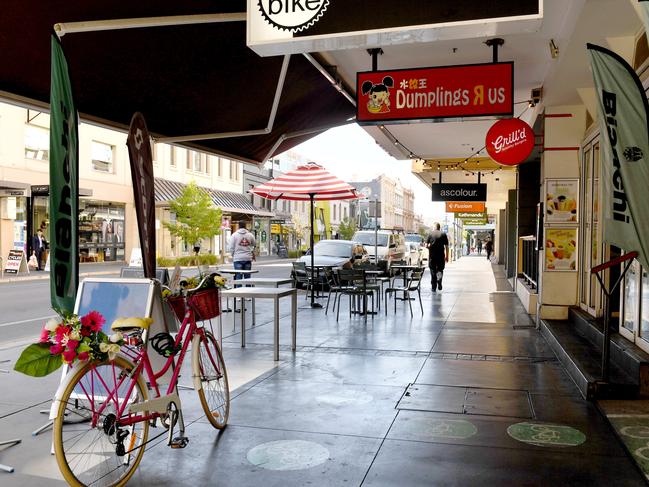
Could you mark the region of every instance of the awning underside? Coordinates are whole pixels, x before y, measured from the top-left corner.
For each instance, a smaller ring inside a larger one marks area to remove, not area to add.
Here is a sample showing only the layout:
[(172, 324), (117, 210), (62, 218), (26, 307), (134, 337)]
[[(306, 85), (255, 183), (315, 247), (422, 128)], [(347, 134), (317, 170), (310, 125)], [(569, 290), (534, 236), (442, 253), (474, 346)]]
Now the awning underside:
[[(221, 23), (130, 29), (68, 34), (62, 38), (71, 73), (76, 104), (82, 118), (122, 129), (127, 128), (133, 112), (143, 112), (151, 134), (163, 137), (264, 129), (268, 124), (283, 57), (260, 58), (247, 47), (245, 22)], [(30, 0), (5, 4), (0, 21), (0, 49), (3, 61), (0, 65), (0, 90), (5, 97), (41, 105), (49, 102), (50, 66), (50, 37), (54, 23), (121, 18), (244, 12), (247, 4), (242, 0), (223, 2), (198, 1), (189, 3), (167, 0), (113, 3), (108, 10), (104, 1), (73, 2), (55, 1), (45, 3)], [(354, 115), (355, 109), (303, 56), (295, 55), (291, 58), (272, 133), (264, 135), (207, 140), (184, 144), (198, 149), (247, 161), (262, 162), (266, 157), (286, 150), (316, 133), (290, 138), (277, 145), (281, 136), (341, 124)]]

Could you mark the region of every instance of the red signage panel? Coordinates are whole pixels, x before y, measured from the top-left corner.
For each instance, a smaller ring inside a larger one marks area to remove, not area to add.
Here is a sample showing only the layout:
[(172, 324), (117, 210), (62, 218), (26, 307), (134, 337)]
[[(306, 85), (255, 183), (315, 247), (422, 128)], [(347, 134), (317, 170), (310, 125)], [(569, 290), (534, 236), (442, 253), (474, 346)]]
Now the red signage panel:
[(357, 73), (357, 122), (361, 124), (373, 124), (413, 120), (500, 115), (513, 115), (513, 62), (482, 64)]
[(486, 137), (486, 146), (488, 153), (493, 160), (501, 164), (512, 166), (520, 164), (528, 158), (534, 149), (535, 141), (534, 133), (528, 124), (521, 120), (516, 118), (497, 121), (489, 130)]

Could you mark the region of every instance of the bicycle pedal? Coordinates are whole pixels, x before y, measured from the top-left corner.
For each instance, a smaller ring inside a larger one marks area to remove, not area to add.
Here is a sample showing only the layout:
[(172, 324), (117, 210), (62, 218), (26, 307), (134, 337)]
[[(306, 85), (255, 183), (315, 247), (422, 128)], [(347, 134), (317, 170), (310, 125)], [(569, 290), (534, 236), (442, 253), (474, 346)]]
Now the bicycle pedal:
[(169, 446), (174, 449), (181, 449), (186, 447), (189, 442), (189, 438), (187, 437), (175, 437), (171, 442)]

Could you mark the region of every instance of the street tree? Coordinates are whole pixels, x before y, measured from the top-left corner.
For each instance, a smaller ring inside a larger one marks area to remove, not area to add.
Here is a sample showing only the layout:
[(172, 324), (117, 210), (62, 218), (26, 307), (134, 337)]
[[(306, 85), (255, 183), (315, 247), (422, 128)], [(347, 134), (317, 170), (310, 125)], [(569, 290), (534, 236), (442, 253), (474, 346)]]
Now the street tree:
[(292, 214), (292, 227), (290, 228), (290, 232), (294, 239), (297, 244), (297, 250), (299, 251), (301, 247), (302, 241), (304, 239), (306, 227), (305, 226), (297, 214)]
[(183, 190), (179, 197), (170, 202), (170, 211), (175, 213), (177, 222), (163, 222), (164, 227), (168, 229), (172, 236), (180, 238), (190, 246), (200, 246), (203, 239), (208, 240), (221, 233), (222, 210), (215, 206), (207, 191), (199, 187), (192, 180)]
[(341, 238), (345, 240), (351, 240), (353, 236), (357, 229), (357, 226), (355, 221), (347, 217), (341, 221), (338, 228), (338, 232)]

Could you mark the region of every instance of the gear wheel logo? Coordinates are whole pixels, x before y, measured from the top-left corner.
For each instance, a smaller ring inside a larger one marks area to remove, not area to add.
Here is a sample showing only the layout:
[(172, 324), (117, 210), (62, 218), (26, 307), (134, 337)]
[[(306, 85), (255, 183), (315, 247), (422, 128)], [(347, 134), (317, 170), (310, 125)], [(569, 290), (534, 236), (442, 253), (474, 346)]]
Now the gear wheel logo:
[(258, 7), (262, 15), (267, 22), (276, 28), (294, 33), (308, 29), (321, 18), (329, 5), (329, 0), (258, 0)]

